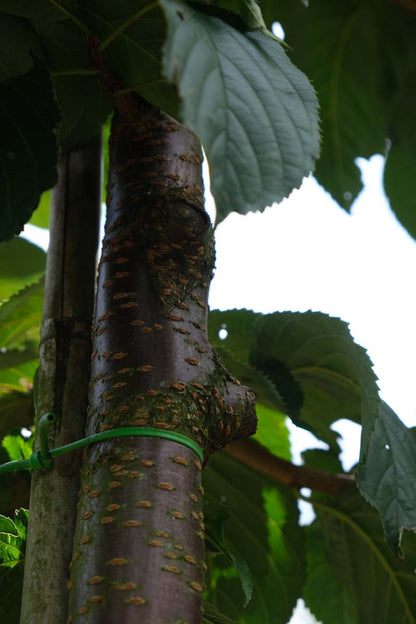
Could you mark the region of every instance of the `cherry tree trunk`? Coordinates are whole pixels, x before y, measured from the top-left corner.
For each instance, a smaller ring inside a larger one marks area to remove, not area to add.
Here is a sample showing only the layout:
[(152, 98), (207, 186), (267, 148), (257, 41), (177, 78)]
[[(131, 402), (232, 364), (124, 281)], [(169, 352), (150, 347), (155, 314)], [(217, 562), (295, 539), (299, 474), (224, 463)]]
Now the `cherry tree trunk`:
[(106, 228), (98, 280), (87, 435), (122, 427), (151, 427), (156, 437), (115, 437), (89, 446), (84, 455), (78, 517), (71, 568), (69, 621), (101, 624), (114, 622), (152, 624), (181, 622), (200, 623), (205, 570), (202, 465), (197, 453), (179, 441), (163, 438), (166, 432), (182, 434), (201, 447), (204, 459), (236, 438), (252, 435), (256, 423), (253, 394), (225, 371), (209, 343), (206, 330), (208, 290), (214, 264), (213, 230), (203, 204), (200, 146), (192, 133), (169, 117), (144, 104), (139, 119), (115, 114), (111, 135)]

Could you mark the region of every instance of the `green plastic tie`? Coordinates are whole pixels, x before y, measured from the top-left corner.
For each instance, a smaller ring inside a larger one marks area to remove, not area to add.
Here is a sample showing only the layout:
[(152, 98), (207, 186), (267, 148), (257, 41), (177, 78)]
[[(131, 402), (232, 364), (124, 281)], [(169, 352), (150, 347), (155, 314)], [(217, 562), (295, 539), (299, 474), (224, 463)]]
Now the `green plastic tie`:
[(0, 465), (0, 473), (9, 472), (24, 469), (28, 470), (45, 469), (51, 468), (53, 464), (53, 458), (94, 443), (118, 437), (136, 436), (162, 438), (171, 440), (188, 447), (193, 450), (200, 460), (203, 461), (203, 452), (201, 448), (194, 440), (183, 434), (168, 430), (163, 430), (150, 427), (125, 427), (106, 430), (57, 448), (53, 449), (49, 449), (48, 442), (48, 428), (50, 424), (56, 421), (55, 415), (51, 413), (46, 413), (41, 418), (38, 425), (38, 433), (40, 449), (31, 455), (29, 459), (13, 461)]

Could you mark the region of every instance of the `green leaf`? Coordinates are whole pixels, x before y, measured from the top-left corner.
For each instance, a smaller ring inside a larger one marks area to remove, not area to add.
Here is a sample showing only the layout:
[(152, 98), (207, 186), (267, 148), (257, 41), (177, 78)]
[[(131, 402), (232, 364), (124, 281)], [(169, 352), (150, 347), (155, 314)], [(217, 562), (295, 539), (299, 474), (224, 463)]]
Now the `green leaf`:
[[(7, 13), (31, 19), (35, 21), (58, 21), (64, 19), (67, 17), (64, 11), (51, 3), (50, 0), (36, 0), (36, 3), (31, 0), (1, 0), (1, 11)], [(70, 11), (76, 10), (77, 0), (59, 0), (59, 5), (64, 8)]]
[(23, 437), (20, 433), (15, 434), (11, 434), (4, 437), (2, 441), (2, 446), (6, 451), (9, 457), (9, 461), (15, 461), (24, 459), (28, 459), (32, 454), (33, 450), (33, 439), (31, 438), (28, 439)]
[[(215, 310), (209, 312), (208, 321), (208, 329), (210, 340), (227, 369), (243, 384), (248, 386), (256, 392), (256, 409), (258, 420), (258, 426), (254, 438), (273, 453), (283, 458), (290, 459), (290, 443), (285, 414), (289, 410), (287, 405), (280, 394), (275, 384), (260, 371), (256, 370), (249, 362), (249, 353), (250, 343), (255, 325), (261, 314), (246, 310), (235, 310), (222, 312)], [(224, 340), (220, 338), (220, 331), (228, 332)]]
[(33, 342), (37, 344), (39, 341), (40, 328), (42, 317), (44, 286), (44, 281), (42, 277), (38, 282), (30, 285), (13, 296), (7, 301), (0, 305), (0, 346), (3, 350), (21, 348), (29, 341)]
[(0, 533), (10, 533), (18, 537), (18, 533), (14, 523), (12, 519), (2, 515), (0, 515)]
[(212, 457), (208, 468), (203, 474), (207, 498), (221, 501), (229, 509), (230, 517), (224, 524), (224, 535), (230, 550), (247, 563), (254, 586), (252, 599), (242, 612), (243, 596), (239, 581), (234, 570), (224, 558), (216, 556), (213, 563), (214, 568), (208, 580), (208, 600), (219, 608), (225, 614), (238, 622), (253, 623), (287, 623), (302, 586), (304, 566), (302, 529), (297, 524), (298, 513), (295, 501), (289, 490), (276, 484), (223, 453), (217, 453)]
[(235, 624), (232, 620), (219, 611), (215, 606), (208, 602), (209, 601), (203, 600), (203, 624)]
[(42, 192), (54, 186), (56, 179), (57, 150), (55, 132), (59, 116), (48, 72), (40, 65), (36, 65), (29, 72), (19, 78), (2, 85), (0, 89), (0, 132), (2, 139), (0, 146), (0, 241), (4, 241), (19, 233), (38, 205)]
[(362, 187), (358, 170), (354, 163), (357, 156), (368, 157), (375, 153), (385, 153), (387, 137), (392, 145), (386, 164), (384, 183), (394, 211), (399, 219), (412, 235), (416, 235), (414, 211), (414, 184), (416, 121), (414, 114), (416, 57), (415, 19), (412, 13), (399, 3), (333, 2), (329, 0), (315, 0), (309, 3), (299, 1), (276, 3), (272, 0), (262, 0), (261, 5), (268, 25), (276, 20), (282, 23), (294, 62), (305, 71), (317, 90), (321, 105), (323, 140), (322, 153), (315, 172), (317, 179), (343, 207), (349, 208)]
[(14, 521), (4, 516), (0, 516), (0, 580), (2, 591), (2, 595), (0, 603), (0, 616), (3, 622), (7, 622), (7, 624), (18, 624), (19, 620), (24, 568), (23, 563), (24, 559), (28, 514), (27, 510), (20, 509), (15, 511)]
[(0, 515), (0, 566), (5, 567), (13, 567), (23, 560), (24, 556), (27, 521), (28, 516), (26, 510), (15, 510), (15, 520)]
[(416, 150), (411, 150), (405, 147), (397, 146), (393, 145), (389, 151), (384, 171), (384, 181), (385, 191), (396, 216), (409, 233), (414, 238), (416, 238), (416, 215), (414, 199), (416, 196), (416, 178), (414, 174), (416, 167)]
[(272, 453), (279, 457), (287, 460), (291, 460), (291, 449), (289, 431), (286, 425), (286, 416), (272, 409), (266, 407), (260, 403), (256, 401), (256, 411), (258, 419), (258, 424), (256, 433), (252, 438), (267, 448)]
[[(313, 501), (317, 519), (308, 536), (312, 534), (312, 540), (307, 539), (308, 557), (308, 579), (304, 594), (308, 605), (319, 618), (326, 616), (324, 621), (330, 624), (377, 624), (382, 621), (412, 624), (416, 616), (416, 577), (414, 573), (416, 562), (416, 534), (406, 535), (406, 551), (408, 555), (405, 560), (398, 560), (389, 549), (383, 537), (378, 515), (360, 496), (355, 487), (351, 486), (343, 489), (336, 499), (329, 502)], [(318, 532), (319, 528), (326, 542), (324, 551)], [(328, 586), (322, 584), (326, 581), (331, 582)], [(332, 588), (336, 594), (329, 593)]]
[[(343, 585), (334, 573), (326, 552), (326, 546), (324, 537), (317, 522), (315, 522), (310, 526), (305, 527), (305, 536), (307, 559), (307, 578), (303, 593), (303, 597), (307, 606), (314, 615), (317, 620), (326, 624), (360, 624), (358, 619), (354, 600), (347, 587)], [(321, 592), (324, 587), (326, 592)]]
[(213, 501), (207, 501), (204, 507), (204, 515), (206, 527), (206, 535), (205, 539), (207, 548), (212, 550), (216, 554), (223, 554), (232, 564), (238, 574), (244, 595), (244, 600), (243, 607), (247, 606), (252, 596), (253, 584), (248, 566), (245, 561), (231, 550), (224, 535), (224, 522), (229, 519), (230, 515), (227, 508), (221, 502)]
[(77, 147), (96, 134), (101, 128), (112, 110), (109, 101), (99, 86), (95, 78), (90, 76), (63, 76), (54, 78), (55, 92), (62, 111), (62, 121), (59, 133), (59, 142), (64, 152)]
[(63, 151), (67, 151), (76, 147), (85, 142), (98, 132), (112, 110), (112, 106), (103, 91), (96, 74), (89, 69), (90, 61), (88, 53), (88, 39), (86, 33), (70, 20), (66, 20), (58, 23), (44, 22), (38, 25), (38, 35), (42, 42), (48, 62), (53, 71), (53, 81), (57, 100), (59, 104), (62, 118), (60, 123), (58, 137), (59, 143)]
[[(285, 402), (276, 385), (261, 372), (253, 367), (249, 360), (250, 343), (254, 332), (254, 327), (261, 315), (247, 310), (233, 310), (224, 312), (216, 311), (210, 311), (209, 315), (208, 330), (210, 339), (226, 368), (243, 384), (252, 388), (256, 394), (257, 401), (267, 408), (286, 413), (290, 408)], [(221, 330), (227, 331), (226, 340), (221, 340), (219, 336)]]
[(361, 459), (357, 479), (357, 484), (364, 497), (375, 507), (380, 511), (387, 540), (394, 551), (399, 555), (402, 530), (415, 531), (416, 525), (416, 439), (412, 432), (402, 423), (388, 405), (381, 403), (379, 416), (368, 436), (368, 444), (361, 449)]
[[(6, 243), (0, 243), (0, 301), (7, 299), (29, 284), (39, 280), (40, 276), (44, 274), (46, 266), (46, 255), (44, 251), (35, 245), (22, 238), (16, 237)], [(3, 326), (0, 332), (0, 341), (4, 339), (4, 331)], [(5, 322), (5, 315), (0, 313), (2, 322)]]
[(32, 30), (28, 26), (26, 21), (8, 15), (0, 14), (0, 56), (1, 60), (0, 71), (0, 82), (4, 81), (10, 78), (24, 74), (30, 70), (33, 65), (33, 55), (41, 56), (41, 49), (40, 44)]
[(44, 229), (49, 229), (49, 225), (50, 211), (52, 196), (52, 191), (50, 190), (43, 193), (39, 203), (29, 222), (31, 224)]
[[(208, 328), (210, 340), (215, 348), (224, 347), (234, 358), (243, 363), (249, 363), (249, 352), (251, 336), (254, 328), (259, 318), (261, 318), (262, 314), (243, 309), (244, 310), (229, 310), (225, 311), (213, 310), (209, 311)], [(227, 333), (225, 339), (220, 339), (220, 331), (224, 329)]]
[(23, 540), (26, 540), (27, 531), (29, 515), (29, 510), (23, 508), (19, 508), (21, 509), (16, 510), (14, 520), (18, 536)]
[(321, 156), (317, 164), (315, 174), (318, 180), (331, 194), (341, 206), (348, 209), (362, 188), (359, 171), (354, 161), (359, 156), (367, 158), (374, 154), (384, 152), (386, 132), (383, 105), (379, 96), (382, 68), (380, 43), (376, 15), (379, 8), (367, 3), (337, 2), (330, 0), (317, 0), (305, 6), (301, 1), (287, 2), (279, 5), (279, 11), (275, 10), (276, 18), (282, 23), (286, 33), (286, 41), (292, 49), (290, 56), (306, 73), (316, 88), (321, 105), (323, 142)]
[(26, 362), (12, 368), (7, 367), (7, 365), (3, 367), (1, 363), (3, 356), (8, 354), (0, 354), (0, 392), (12, 391), (21, 392), (31, 390), (35, 373), (39, 365), (39, 361), (38, 358)]
[(409, 13), (393, 3), (385, 3), (382, 24), (383, 46), (384, 37), (388, 37), (389, 44), (388, 49), (384, 48), (386, 73), (388, 78), (385, 92), (389, 97), (389, 114), (387, 135), (391, 144), (387, 157), (384, 173), (384, 186), (392, 208), (399, 220), (414, 238), (416, 237), (415, 208), (414, 200), (416, 189), (414, 172), (416, 168), (416, 123), (414, 113), (414, 104), (416, 96), (416, 43), (414, 35), (416, 19), (413, 13), (413, 19), (409, 19)]
[[(416, 446), (412, 435), (387, 406), (381, 404), (372, 365), (364, 349), (354, 342), (345, 322), (317, 312), (295, 313), (290, 312), (251, 316), (246, 310), (242, 312), (240, 321), (238, 310), (226, 313), (215, 312), (209, 322), (214, 344), (220, 327), (227, 326), (228, 335), (224, 343), (230, 342), (230, 354), (234, 345), (241, 358), (248, 358), (243, 344), (250, 345), (249, 359), (251, 364), (267, 375), (268, 380), (276, 386), (280, 394), (293, 409), (287, 411), (297, 424), (311, 430), (317, 437), (328, 443), (333, 453), (338, 453), (337, 434), (330, 429), (331, 424), (343, 417), (363, 424), (358, 482), (362, 494), (380, 511), (389, 543), (395, 551), (399, 552), (401, 529), (413, 530), (416, 525)], [(301, 388), (304, 400), (299, 418), (293, 408), (293, 399), (296, 395), (292, 380)], [(234, 374), (232, 355), (227, 363)], [(267, 438), (262, 431), (262, 442), (268, 445)]]
[(242, 213), (263, 208), (268, 204), (280, 200), (301, 184), (303, 177), (309, 174), (318, 155), (319, 136), (316, 98), (313, 89), (303, 74), (291, 63), (280, 45), (259, 31), (242, 32), (218, 18), (192, 8), (179, 0), (161, 0), (168, 24), (167, 38), (164, 50), (164, 70), (168, 79), (177, 85), (182, 100), (181, 113), (184, 121), (199, 137), (207, 154), (210, 167), (213, 193), (216, 200), (218, 220), (222, 220), (232, 210)]
[(161, 48), (165, 39), (166, 25), (164, 15), (160, 7), (147, 0), (105, 0), (87, 0), (81, 5), (90, 30), (105, 44), (101, 54), (111, 68), (122, 80), (123, 88), (135, 91), (152, 104), (174, 117), (178, 117), (178, 97), (176, 91), (168, 82), (162, 72)]
[[(347, 324), (339, 319), (315, 312), (296, 313), (286, 312), (266, 315), (258, 320), (251, 344), (251, 363), (261, 369), (266, 362), (268, 376), (278, 384), (282, 381), (281, 373), (282, 367), (286, 368), (300, 386), (304, 397), (300, 418), (295, 420), (296, 424), (309, 429), (318, 437), (337, 450), (337, 434), (329, 429), (332, 423), (342, 418), (346, 418), (358, 422), (374, 422), (378, 412), (378, 389), (371, 363), (364, 349), (354, 342), (349, 332)], [(274, 364), (276, 364), (276, 378), (274, 374)]]

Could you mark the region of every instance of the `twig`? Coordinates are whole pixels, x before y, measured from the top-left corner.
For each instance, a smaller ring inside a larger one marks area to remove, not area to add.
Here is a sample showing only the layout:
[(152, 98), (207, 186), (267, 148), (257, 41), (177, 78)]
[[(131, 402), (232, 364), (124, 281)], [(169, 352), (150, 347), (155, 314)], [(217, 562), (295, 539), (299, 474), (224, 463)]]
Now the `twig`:
[(302, 466), (295, 465), (290, 462), (277, 457), (272, 454), (266, 449), (255, 442), (251, 440), (239, 440), (225, 449), (233, 457), (246, 465), (275, 480), (288, 486), (301, 488), (306, 487), (316, 491), (332, 494), (336, 494), (343, 487), (347, 484), (354, 482), (354, 476), (349, 474), (331, 473)]

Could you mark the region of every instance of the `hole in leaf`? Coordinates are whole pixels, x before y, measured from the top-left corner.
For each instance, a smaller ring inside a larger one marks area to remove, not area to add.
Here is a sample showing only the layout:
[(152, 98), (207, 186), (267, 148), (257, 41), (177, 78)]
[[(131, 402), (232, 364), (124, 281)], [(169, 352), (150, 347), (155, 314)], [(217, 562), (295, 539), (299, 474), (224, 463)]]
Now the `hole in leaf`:
[(271, 29), (273, 34), (277, 37), (283, 41), (284, 41), (285, 37), (285, 32), (281, 23), (277, 21), (272, 23), (272, 25)]
[[(316, 516), (312, 505), (308, 502), (301, 499), (297, 501), (300, 514), (299, 521), (300, 526), (306, 526), (312, 523)], [(305, 497), (310, 498), (312, 491), (308, 488), (304, 487), (300, 489), (300, 493)]]
[(225, 324), (223, 324), (219, 330), (218, 332), (218, 336), (220, 340), (226, 340), (226, 339), (228, 336), (228, 332), (227, 328)]

